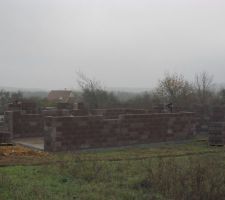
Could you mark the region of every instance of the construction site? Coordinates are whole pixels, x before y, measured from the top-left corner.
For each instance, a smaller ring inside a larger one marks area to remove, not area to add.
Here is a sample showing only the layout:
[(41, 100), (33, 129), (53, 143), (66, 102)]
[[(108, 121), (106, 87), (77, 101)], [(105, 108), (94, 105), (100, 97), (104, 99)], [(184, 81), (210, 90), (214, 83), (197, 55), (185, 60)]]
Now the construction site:
[(163, 108), (155, 107), (151, 110), (141, 109), (94, 109), (90, 110), (86, 109), (83, 103), (57, 103), (56, 107), (41, 109), (33, 102), (20, 102), (16, 101), (9, 104), (1, 123), (0, 132), (0, 141), (3, 145), (7, 143), (18, 144), (37, 150), (50, 152), (59, 151), (70, 151), (95, 148), (102, 148), (126, 146), (140, 144), (149, 144), (153, 143), (183, 140), (190, 139), (199, 134), (203, 134), (208, 137), (210, 145), (224, 145), (225, 136), (224, 134), (225, 108), (221, 106), (208, 109), (201, 107), (196, 107), (194, 112), (181, 111), (177, 110), (173, 111)]

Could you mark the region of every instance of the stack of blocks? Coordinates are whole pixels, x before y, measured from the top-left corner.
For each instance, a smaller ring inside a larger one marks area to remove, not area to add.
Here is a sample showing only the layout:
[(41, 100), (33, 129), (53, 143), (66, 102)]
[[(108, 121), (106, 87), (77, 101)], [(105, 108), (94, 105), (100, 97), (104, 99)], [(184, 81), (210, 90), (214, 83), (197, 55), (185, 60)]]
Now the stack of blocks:
[(225, 107), (223, 106), (214, 106), (212, 110), (211, 119), (212, 122), (210, 123), (209, 128), (209, 145), (217, 145), (221, 146), (225, 144)]
[(225, 122), (213, 122), (210, 124), (209, 131), (209, 145), (215, 146), (213, 145), (222, 146), (225, 144)]

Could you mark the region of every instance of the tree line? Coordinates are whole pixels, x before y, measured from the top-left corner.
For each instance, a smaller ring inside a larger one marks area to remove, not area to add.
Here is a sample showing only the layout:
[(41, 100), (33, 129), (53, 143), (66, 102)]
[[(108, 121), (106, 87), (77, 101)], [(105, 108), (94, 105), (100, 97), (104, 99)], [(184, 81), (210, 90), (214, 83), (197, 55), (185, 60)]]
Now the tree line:
[[(172, 73), (174, 74), (165, 73), (163, 78), (159, 80), (155, 88), (145, 92), (140, 93), (118, 92), (109, 91), (102, 85), (100, 81), (90, 78), (79, 72), (77, 75), (77, 81), (82, 91), (74, 91), (75, 97), (77, 100), (83, 102), (88, 109), (111, 108), (143, 108), (150, 109), (154, 106), (165, 105), (171, 103), (175, 106), (182, 107), (188, 109), (195, 105), (225, 105), (225, 87), (216, 88), (214, 83), (213, 76), (205, 72), (196, 75), (193, 81), (188, 81), (182, 74)], [(0, 114), (2, 114), (6, 107), (7, 103), (17, 100), (28, 99), (36, 102), (40, 107), (51, 106), (56, 105), (52, 102), (48, 102), (47, 98), (40, 97), (37, 96), (26, 98), (21, 91), (15, 92), (9, 92), (1, 89), (0, 94)]]
[(203, 72), (196, 75), (193, 81), (188, 81), (182, 74), (172, 73), (174, 74), (165, 73), (164, 77), (160, 79), (157, 85), (154, 89), (134, 95), (126, 100), (121, 100), (120, 95), (123, 93), (110, 92), (103, 88), (99, 81), (89, 78), (82, 73), (78, 73), (78, 82), (82, 90), (81, 96), (82, 101), (90, 108), (98, 108), (121, 107), (146, 108), (152, 108), (152, 106), (165, 105), (171, 103), (175, 106), (187, 108), (190, 108), (194, 105), (221, 105), (225, 104), (225, 88), (216, 89), (213, 79), (213, 76), (205, 72)]

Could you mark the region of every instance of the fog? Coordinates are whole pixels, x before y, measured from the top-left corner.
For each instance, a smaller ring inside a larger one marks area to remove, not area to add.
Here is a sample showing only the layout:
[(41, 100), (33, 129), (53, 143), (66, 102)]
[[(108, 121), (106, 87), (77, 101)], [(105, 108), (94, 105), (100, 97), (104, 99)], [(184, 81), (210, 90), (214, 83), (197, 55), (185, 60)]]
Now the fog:
[(71, 88), (77, 88), (76, 71), (80, 71), (92, 78), (98, 79), (105, 85), (109, 87), (152, 88), (157, 84), (159, 78), (163, 77), (165, 72), (175, 73), (182, 73), (187, 79), (192, 80), (195, 74), (205, 71), (214, 76), (214, 81), (224, 84), (225, 66), (225, 1), (221, 0), (115, 0), (22, 0), (0, 0), (0, 86), (52, 89)]

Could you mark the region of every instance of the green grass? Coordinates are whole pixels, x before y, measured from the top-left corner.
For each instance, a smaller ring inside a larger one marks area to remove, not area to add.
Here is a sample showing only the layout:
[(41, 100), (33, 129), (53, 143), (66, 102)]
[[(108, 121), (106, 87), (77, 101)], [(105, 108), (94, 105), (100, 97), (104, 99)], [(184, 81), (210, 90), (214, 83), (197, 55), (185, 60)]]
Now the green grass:
[(201, 200), (225, 199), (225, 147), (209, 147), (206, 141), (195, 141), (181, 144), (142, 145), (133, 147), (115, 149), (84, 151), (77, 153), (57, 153), (52, 164), (39, 166), (22, 166), (4, 167), (0, 168), (0, 199), (3, 200), (54, 200), (68, 200), (72, 199), (87, 200), (121, 200), (165, 200), (169, 199), (178, 200)]

